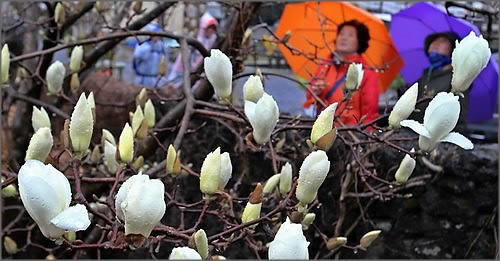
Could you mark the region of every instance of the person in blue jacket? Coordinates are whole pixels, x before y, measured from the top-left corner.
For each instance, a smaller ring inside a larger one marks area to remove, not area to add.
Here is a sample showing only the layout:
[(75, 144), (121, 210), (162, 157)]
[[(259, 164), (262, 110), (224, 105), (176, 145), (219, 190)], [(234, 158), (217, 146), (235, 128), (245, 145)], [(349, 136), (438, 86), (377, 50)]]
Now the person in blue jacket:
[[(135, 73), (135, 84), (136, 84), (148, 87), (161, 87), (161, 79), (159, 79), (159, 66), (162, 56), (165, 56), (165, 60), (168, 61), (168, 53), (160, 37), (156, 36), (151, 36), (150, 38), (141, 44), (136, 46), (134, 52), (133, 65)], [(150, 23), (145, 28), (146, 31), (156, 32), (160, 32), (161, 28), (155, 23)]]

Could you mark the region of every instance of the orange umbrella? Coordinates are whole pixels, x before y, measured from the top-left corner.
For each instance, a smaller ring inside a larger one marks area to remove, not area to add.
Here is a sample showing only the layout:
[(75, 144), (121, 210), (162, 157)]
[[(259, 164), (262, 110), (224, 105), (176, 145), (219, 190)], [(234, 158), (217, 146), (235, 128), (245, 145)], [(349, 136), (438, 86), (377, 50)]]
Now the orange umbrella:
[(379, 88), (382, 93), (388, 88), (403, 66), (403, 62), (387, 30), (383, 21), (370, 13), (345, 2), (305, 2), (286, 5), (275, 33), (278, 37), (283, 38), (289, 30), (291, 35), (287, 43), (291, 47), (301, 52), (292, 51), (283, 44), (278, 45), (280, 49), (292, 70), (296, 75), (309, 80), (315, 72), (321, 59), (326, 59), (335, 47), (334, 42), (337, 32), (337, 26), (345, 21), (354, 19), (365, 24), (368, 28), (370, 33), (369, 47), (362, 55), (370, 67), (379, 73)]

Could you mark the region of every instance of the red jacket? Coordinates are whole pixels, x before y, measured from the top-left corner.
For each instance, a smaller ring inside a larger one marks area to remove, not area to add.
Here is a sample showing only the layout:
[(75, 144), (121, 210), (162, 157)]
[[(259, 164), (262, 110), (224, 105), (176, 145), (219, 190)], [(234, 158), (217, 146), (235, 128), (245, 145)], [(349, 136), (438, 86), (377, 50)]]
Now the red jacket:
[[(340, 113), (343, 110), (342, 114), (336, 116), (340, 121), (347, 125), (355, 125), (363, 115), (367, 115), (364, 122), (370, 121), (378, 117), (378, 105), (379, 97), (378, 78), (377, 73), (372, 70), (365, 68), (366, 64), (365, 60), (359, 55), (343, 57), (348, 61), (363, 64), (364, 74), (359, 90), (354, 93), (351, 100), (347, 103), (341, 103), (344, 97), (343, 88), (345, 80), (341, 78), (346, 74), (349, 64), (334, 65), (330, 62), (320, 65), (317, 70), (309, 88), (318, 80), (322, 78), (325, 82), (325, 87), (318, 97), (324, 101), (326, 106), (339, 101), (339, 105), (336, 110), (336, 114)], [(310, 93), (306, 91), (306, 97), (307, 101), (303, 104), (306, 109), (316, 102)], [(327, 100), (326, 95), (334, 86), (337, 81), (339, 81), (339, 86)], [(347, 105), (344, 111), (343, 108)], [(320, 107), (320, 110), (325, 109)]]

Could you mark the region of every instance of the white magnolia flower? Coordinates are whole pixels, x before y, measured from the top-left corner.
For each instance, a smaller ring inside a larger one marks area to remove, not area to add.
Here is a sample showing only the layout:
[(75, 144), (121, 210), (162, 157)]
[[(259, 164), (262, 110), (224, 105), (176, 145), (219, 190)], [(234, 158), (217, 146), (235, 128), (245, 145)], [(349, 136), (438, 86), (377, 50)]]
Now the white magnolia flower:
[(346, 76), (345, 85), (345, 89), (352, 92), (358, 90), (362, 80), (363, 79), (364, 71), (362, 67), (362, 64), (352, 63), (348, 68)]
[(292, 182), (292, 167), (288, 161), (282, 168), (280, 173), (279, 186), (279, 190), (281, 194), (281, 195), (285, 195), (291, 190)]
[(53, 239), (59, 238), (64, 234), (66, 230), (73, 231), (78, 231), (87, 229), (90, 224), (89, 214), (83, 205), (79, 204), (69, 207), (72, 196), (69, 181), (61, 172), (49, 164), (45, 165), (41, 162), (37, 160), (27, 160), (20, 170), (18, 177), (20, 196), (25, 208), (36, 223), (45, 237)]
[(119, 143), (118, 147), (121, 161), (126, 163), (130, 163), (133, 159), (134, 153), (134, 135), (132, 129), (128, 123), (126, 123), (119, 138)]
[(400, 98), (396, 103), (393, 108), (389, 116), (388, 120), (389, 124), (393, 129), (400, 128), (400, 122), (408, 118), (415, 108), (416, 103), (418, 94), (418, 82), (410, 87)]
[(75, 73), (79, 71), (80, 70), (81, 64), (83, 57), (83, 53), (84, 51), (82, 46), (75, 46), (72, 51), (71, 53), (70, 62), (70, 67), (71, 73)]
[(321, 150), (319, 150), (311, 153), (305, 158), (300, 169), (298, 183), (296, 191), (296, 196), (299, 201), (304, 205), (311, 203), (316, 197), (319, 188), (325, 179), (329, 171), (330, 167), (330, 163), (327, 156), (325, 152)]
[(457, 41), (456, 47), (453, 51), (452, 56), (452, 62), (451, 64), (453, 68), (452, 84), (452, 88), (451, 92), (456, 93), (463, 93), (468, 89), (474, 80), (486, 66), (490, 58), (491, 54), (488, 43), (481, 35), (478, 37), (471, 31), (468, 35), (459, 42)]
[(30, 142), (26, 153), (25, 160), (38, 160), (44, 162), (48, 156), (52, 148), (53, 144), (53, 138), (50, 129), (46, 127), (41, 127), (43, 128), (38, 129), (35, 133), (30, 140)]
[(413, 120), (404, 120), (400, 122), (401, 126), (408, 127), (419, 134), (419, 146), (421, 150), (429, 152), (435, 149), (440, 142), (448, 142), (453, 143), (465, 149), (473, 149), (473, 145), (471, 141), (459, 133), (449, 131), (454, 129), (458, 120), (460, 112), (460, 104), (458, 100), (458, 96), (454, 96), (452, 93), (440, 92), (432, 99), (425, 111), (423, 122), (423, 124)]
[(269, 140), (272, 133), (278, 121), (279, 117), (279, 109), (277, 104), (273, 97), (267, 94), (268, 93), (263, 93), (262, 97), (256, 103), (246, 100), (244, 106), (244, 110), (247, 117), (253, 129), (253, 137), (256, 143), (263, 144)]
[(77, 103), (74, 108), (71, 118), (69, 129), (69, 134), (71, 139), (72, 149), (76, 152), (85, 153), (89, 147), (93, 131), (93, 120), (92, 109), (85, 96), (85, 93), (82, 93)]
[(154, 227), (158, 224), (165, 213), (166, 207), (164, 199), (164, 184), (158, 179), (152, 179), (150, 180), (148, 175), (143, 175), (140, 173), (131, 177), (124, 182), (117, 193), (115, 201), (116, 210), (116, 214), (119, 219), (125, 222), (125, 234), (142, 234), (145, 238), (149, 236)]
[(209, 82), (210, 82), (214, 89), (215, 94), (219, 97), (225, 99), (229, 99), (231, 95), (232, 89), (232, 74), (233, 74), (231, 61), (224, 53), (217, 49), (212, 49), (210, 57), (204, 57), (204, 68), (206, 76)]
[(309, 259), (309, 255), (308, 250), (309, 243), (303, 234), (302, 229), (302, 224), (297, 224), (291, 223), (288, 217), (287, 217), (286, 221), (281, 225), (273, 241), (269, 244), (268, 255), (268, 259)]
[(214, 193), (219, 189), (223, 189), (226, 185), (231, 177), (232, 173), (232, 166), (230, 158), (229, 153), (225, 152), (221, 154), (220, 151), (220, 146), (214, 151), (209, 153), (206, 157), (202, 165), (200, 173), (200, 190), (204, 193), (210, 195)]
[(260, 77), (256, 75), (251, 75), (247, 80), (243, 86), (243, 96), (244, 100), (247, 100), (252, 102), (257, 103), (258, 101), (262, 96), (264, 92), (262, 81)]
[[(395, 179), (398, 184), (402, 184), (406, 182), (414, 170), (416, 165), (416, 161), (408, 154), (407, 153), (401, 162), (395, 174)], [(414, 149), (412, 148), (411, 152), (414, 152)]]
[(49, 118), (48, 114), (42, 106), (39, 110), (37, 107), (33, 106), (32, 121), (32, 125), (35, 132), (39, 129), (43, 127), (51, 128), (50, 118)]
[(192, 260), (200, 260), (202, 259), (198, 252), (195, 250), (191, 248), (187, 247), (177, 247), (173, 248), (171, 253), (169, 256), (169, 260), (179, 260), (183, 259)]
[(3, 84), (7, 83), (7, 82), (9, 78), (10, 58), (9, 49), (7, 44), (4, 44), (1, 51), (1, 83)]
[(318, 116), (313, 125), (311, 133), (311, 142), (314, 144), (321, 138), (329, 133), (333, 128), (333, 124), (335, 112), (337, 107), (338, 103), (333, 103), (323, 110)]
[(104, 149), (103, 162), (104, 164), (107, 168), (110, 173), (115, 174), (119, 166), (119, 164), (116, 159), (116, 145), (112, 143), (105, 139), (104, 144)]
[(46, 75), (46, 79), (48, 87), (48, 94), (51, 95), (58, 95), (60, 91), (62, 88), (63, 83), (66, 72), (66, 70), (63, 64), (59, 61), (55, 61), (55, 62), (51, 64), (47, 70)]

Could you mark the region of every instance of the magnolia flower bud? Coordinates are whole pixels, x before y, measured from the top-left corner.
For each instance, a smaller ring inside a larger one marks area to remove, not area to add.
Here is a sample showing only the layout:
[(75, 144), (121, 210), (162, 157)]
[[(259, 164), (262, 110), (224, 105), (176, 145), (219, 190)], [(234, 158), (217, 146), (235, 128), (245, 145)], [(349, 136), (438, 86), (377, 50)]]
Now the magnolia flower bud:
[(96, 120), (96, 115), (95, 102), (93, 92), (90, 92), (87, 98), (87, 102), (90, 108), (92, 113), (93, 119), (94, 125)]
[(150, 180), (148, 175), (143, 175), (140, 173), (131, 177), (124, 182), (118, 191), (115, 201), (116, 210), (116, 214), (119, 219), (125, 222), (125, 235), (132, 234), (140, 234), (147, 238), (150, 234), (154, 227), (158, 224), (165, 213), (166, 207), (164, 199), (164, 184), (158, 179), (154, 179)]
[(71, 73), (76, 73), (80, 70), (82, 59), (83, 61), (83, 51), (84, 51), (82, 46), (75, 46), (72, 51), (71, 54), (70, 63), (70, 67)]
[(292, 34), (293, 33), (289, 30), (287, 30), (287, 31), (283, 37), (281, 41), (284, 44), (288, 42)]
[(76, 233), (73, 231), (66, 231), (63, 236), (70, 242), (74, 242), (76, 239)]
[(257, 103), (245, 100), (244, 110), (247, 117), (253, 129), (253, 137), (256, 143), (263, 144), (269, 141), (271, 135), (279, 119), (279, 109), (277, 104), (273, 97), (267, 94), (268, 93), (264, 93)]
[(174, 248), (173, 248), (171, 253), (169, 256), (169, 260), (179, 260), (183, 259), (194, 260), (200, 260), (202, 259), (198, 252), (191, 248), (187, 247), (176, 247)]
[(140, 1), (136, 1), (135, 3), (134, 1), (133, 9), (134, 13), (139, 14), (141, 13), (142, 9), (142, 3), (144, 2)]
[(197, 251), (200, 255), (202, 259), (206, 259), (207, 258), (209, 253), (208, 244), (208, 239), (206, 234), (204, 230), (203, 229), (199, 229), (194, 235), (194, 239)]
[(73, 152), (76, 152), (77, 155), (83, 156), (86, 154), (89, 147), (93, 131), (93, 119), (91, 107), (87, 101), (84, 93), (82, 93), (77, 103), (74, 108), (71, 118), (69, 129), (69, 133), (71, 141)]
[(262, 96), (264, 92), (264, 90), (262, 82), (259, 76), (253, 75), (251, 75), (248, 79), (243, 86), (243, 94), (244, 100), (247, 100), (252, 102), (257, 103), (258, 101)]
[(172, 144), (170, 144), (168, 148), (166, 162), (166, 166), (167, 174), (173, 175), (174, 177), (180, 174), (181, 172), (181, 163), (176, 151)]
[(9, 78), (10, 58), (9, 49), (7, 44), (4, 44), (1, 53), (1, 78), (2, 84), (6, 84), (7, 83)]
[(132, 129), (129, 125), (130, 124), (126, 123), (122, 132), (119, 139), (119, 143), (118, 147), (120, 156), (120, 160), (125, 163), (129, 163), (132, 161), (134, 152), (134, 135)]
[(380, 234), (381, 230), (375, 230), (367, 233), (361, 238), (359, 246), (360, 249), (365, 250), (369, 247), (378, 236)]
[[(262, 192), (263, 192), (262, 186), (259, 182), (256, 187), (250, 196), (246, 206), (242, 214), (241, 218), (243, 223), (247, 223), (251, 221), (259, 218), (260, 216), (261, 209), (263, 198)], [(254, 224), (256, 225), (252, 225), (252, 227), (254, 227), (258, 224)]]
[(280, 180), (280, 174), (276, 174), (272, 176), (266, 181), (266, 182), (263, 188), (263, 193), (265, 193), (265, 194), (273, 192), (277, 185)]
[(106, 129), (102, 129), (102, 132), (101, 143), (104, 147), (104, 142), (107, 141), (111, 143), (112, 145), (116, 145), (115, 139), (114, 138), (110, 131)]
[(304, 205), (311, 203), (316, 197), (318, 189), (325, 179), (329, 171), (330, 163), (327, 156), (325, 152), (321, 150), (319, 150), (311, 153), (305, 158), (299, 172), (299, 176), (298, 183), (296, 191), (296, 196), (299, 201)]
[(137, 157), (135, 160), (132, 164), (132, 168), (138, 170), (144, 165), (144, 158), (141, 154), (141, 156)]
[(344, 86), (347, 91), (352, 92), (358, 90), (360, 85), (363, 78), (364, 72), (362, 66), (362, 64), (351, 63), (349, 67), (348, 68), (346, 76), (345, 84)]
[(63, 64), (59, 61), (55, 61), (55, 62), (51, 64), (47, 70), (46, 74), (46, 78), (48, 90), (48, 95), (58, 95), (62, 87), (64, 81), (65, 73), (66, 75), (66, 70)]
[(281, 195), (285, 195), (291, 190), (292, 182), (292, 166), (288, 162), (282, 167), (280, 175), (279, 188)]
[(345, 245), (347, 242), (347, 238), (345, 237), (333, 237), (335, 238), (330, 238), (327, 242), (327, 248), (328, 250), (332, 250), (338, 247)]
[[(402, 184), (406, 182), (412, 173), (416, 165), (416, 161), (408, 154), (407, 153), (401, 162), (395, 174), (395, 179), (397, 184)], [(412, 148), (411, 152), (414, 152), (414, 149)]]
[(155, 116), (156, 118), (155, 112), (155, 108), (151, 100), (149, 99), (148, 99), (144, 106), (144, 120), (148, 128), (150, 128), (154, 127), (155, 123)]
[(95, 164), (98, 164), (100, 160), (101, 156), (100, 147), (99, 145), (96, 145), (92, 150), (90, 157), (90, 161)]
[(211, 57), (204, 57), (204, 68), (206, 76), (209, 82), (210, 82), (214, 89), (215, 94), (221, 99), (229, 101), (231, 96), (232, 88), (232, 65), (230, 59), (224, 53), (217, 49), (211, 49)]
[(59, 238), (64, 234), (65, 230), (74, 231), (86, 230), (90, 224), (90, 220), (86, 209), (83, 205), (79, 204), (69, 207), (72, 198), (70, 186), (68, 179), (58, 170), (49, 164), (45, 165), (41, 162), (37, 160), (27, 160), (19, 171), (18, 177), (20, 197), (26, 210), (37, 224), (45, 237), (55, 239)]
[(411, 86), (399, 99), (394, 106), (388, 118), (388, 122), (391, 128), (395, 129), (401, 127), (400, 122), (408, 118), (415, 108), (418, 92), (418, 82), (417, 82)]
[(51, 125), (49, 117), (47, 113), (43, 107), (42, 106), (39, 110), (37, 107), (33, 106), (32, 121), (33, 128), (35, 132), (39, 129), (43, 127), (51, 128)]
[(307, 213), (304, 217), (301, 223), (301, 224), (307, 228), (309, 226), (313, 223), (316, 217), (316, 214), (314, 213)]
[(144, 115), (142, 110), (140, 106), (137, 106), (132, 119), (132, 129), (135, 136), (137, 132), (137, 131), (141, 125), (144, 119)]
[(297, 224), (291, 223), (288, 217), (287, 217), (286, 221), (281, 225), (273, 241), (269, 244), (268, 253), (268, 259), (309, 259), (308, 247), (309, 243), (303, 234), (302, 229), (302, 224)]
[(113, 174), (116, 173), (117, 169), (119, 165), (117, 161), (116, 160), (116, 145), (112, 143), (105, 139), (104, 144), (104, 149), (103, 162), (104, 164), (107, 168), (109, 172)]
[(58, 26), (59, 28), (65, 22), (66, 18), (65, 10), (63, 4), (60, 2), (56, 4), (56, 5), (54, 13), (54, 20), (55, 22)]
[(210, 257), (212, 258), (210, 259), (215, 260), (226, 260), (226, 257), (225, 257), (221, 255), (215, 255)]
[(264, 77), (261, 70), (259, 69), (261, 68), (257, 68), (255, 74), (257, 76), (260, 78), (261, 82), (264, 82)]
[(43, 128), (38, 129), (32, 137), (29, 144), (26, 154), (25, 160), (38, 160), (44, 162), (48, 156), (52, 148), (53, 144), (53, 138), (50, 129), (46, 127), (41, 127)]
[(145, 106), (146, 101), (148, 100), (148, 96), (147, 93), (146, 88), (142, 88), (138, 95), (136, 97), (136, 105), (141, 107), (141, 108)]
[[(16, 188), (13, 184), (11, 184), (2, 189), (2, 195), (4, 198), (15, 197), (18, 195), (18, 192)], [(2, 181), (3, 183), (3, 179), (2, 177)]]
[(451, 83), (452, 87), (451, 92), (455, 94), (465, 92), (471, 85), (474, 80), (486, 66), (491, 56), (491, 51), (489, 48), (488, 42), (481, 35), (477, 37), (472, 30), (468, 35), (459, 42), (457, 41), (456, 46), (452, 54), (452, 60), (453, 74)]
[(336, 128), (333, 127), (333, 124), (335, 113), (338, 103), (334, 103), (330, 105), (320, 113), (313, 125), (311, 133), (311, 142), (321, 149), (324, 150), (328, 150), (333, 144), (335, 140), (337, 132)]
[(460, 104), (456, 95), (455, 97), (452, 93), (440, 92), (431, 100), (425, 111), (424, 115), (423, 124), (413, 120), (404, 120), (400, 122), (401, 126), (408, 127), (419, 134), (419, 148), (424, 151), (429, 152), (435, 149), (440, 142), (448, 142), (453, 143), (465, 149), (473, 149), (473, 145), (470, 140), (458, 133), (449, 131), (454, 129), (459, 117), (460, 111)]
[(5, 235), (3, 244), (5, 249), (8, 254), (13, 255), (17, 253), (18, 249), (16, 241), (15, 241), (10, 237)]
[(77, 73), (73, 73), (71, 76), (70, 87), (72, 92), (76, 94), (78, 90), (80, 87), (80, 81)]
[(164, 55), (162, 55), (160, 61), (160, 63), (158, 69), (158, 73), (160, 77), (162, 77), (166, 75), (167, 69), (167, 65), (166, 60)]
[(227, 152), (220, 154), (220, 146), (216, 150), (208, 154), (205, 159), (202, 165), (200, 173), (200, 190), (204, 193), (210, 195), (214, 194), (218, 189), (223, 189), (229, 180), (231, 176), (232, 170), (232, 166), (229, 155)]
[(243, 47), (247, 47), (249, 46), (252, 34), (252, 29), (250, 28), (248, 28), (244, 33), (242, 40), (241, 46)]

